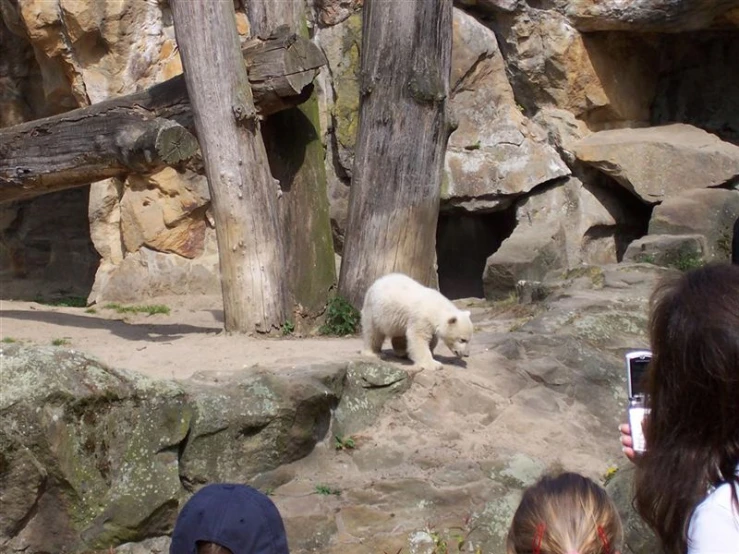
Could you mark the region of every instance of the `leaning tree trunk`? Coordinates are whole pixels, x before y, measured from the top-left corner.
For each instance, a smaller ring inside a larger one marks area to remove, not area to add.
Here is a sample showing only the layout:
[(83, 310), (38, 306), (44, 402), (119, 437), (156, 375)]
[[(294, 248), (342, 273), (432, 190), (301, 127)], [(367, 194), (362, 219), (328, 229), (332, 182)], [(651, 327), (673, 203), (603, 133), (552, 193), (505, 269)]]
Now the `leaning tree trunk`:
[(364, 7), (360, 94), (360, 119), (350, 191), (349, 212), (338, 292), (355, 306), (360, 307), (367, 288), (378, 277), (390, 272), (403, 272), (427, 285), (434, 283), (435, 237), (439, 206), (444, 154), (449, 133), (447, 110), (451, 60), (452, 28), (452, 0), (366, 0)]
[(182, 59), (187, 87), (211, 193), (218, 245), (226, 332), (269, 332), (285, 322), (289, 304), (284, 278), (285, 260), (277, 212), (277, 188), (270, 171), (244, 63), (240, 51), (233, 4), (229, 1), (195, 0), (171, 0), (176, 40)]
[[(314, 91), (312, 96), (300, 106), (272, 114), (264, 121), (262, 131), (273, 174), (279, 181), (283, 195), (278, 204), (287, 260), (286, 277), (293, 300), (301, 308), (294, 322), (299, 326), (303, 317), (308, 323), (324, 310), (330, 293), (336, 282), (336, 269), (330, 222), (324, 147), (321, 140), (317, 95)], [(253, 36), (268, 36), (284, 24), (307, 39), (308, 35), (305, 14), (305, 0), (248, 0), (246, 7)]]

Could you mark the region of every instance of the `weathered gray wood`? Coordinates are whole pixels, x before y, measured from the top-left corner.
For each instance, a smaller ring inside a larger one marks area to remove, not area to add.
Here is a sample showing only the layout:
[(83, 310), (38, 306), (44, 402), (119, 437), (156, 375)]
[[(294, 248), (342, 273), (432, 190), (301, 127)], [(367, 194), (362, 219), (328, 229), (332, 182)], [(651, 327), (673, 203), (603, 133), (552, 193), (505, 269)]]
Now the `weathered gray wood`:
[(233, 3), (207, 0), (170, 0), (174, 23), (176, 40), (179, 48), (210, 189), (218, 243), (226, 331), (239, 333), (268, 332), (279, 328), (287, 319), (289, 302), (285, 280), (285, 258), (277, 208), (277, 186), (271, 174), (247, 75), (240, 51)]
[[(330, 294), (336, 282), (336, 267), (331, 232), (325, 163), (325, 151), (322, 143), (317, 99), (315, 95), (299, 106), (270, 115), (263, 123), (262, 131), (273, 175), (279, 181), (282, 193), (278, 204), (287, 260), (285, 277), (293, 299), (300, 308), (293, 321), (298, 330), (304, 321), (306, 327), (312, 326), (314, 318), (324, 311)], [(249, 0), (245, 4), (253, 35), (261, 36), (273, 34), (277, 27), (283, 25), (307, 31), (305, 23), (305, 2), (301, 0)]]
[(419, 0), (412, 2), (389, 0), (366, 0), (364, 7), (360, 94), (360, 120), (353, 167), (348, 219), (338, 292), (357, 307), (361, 307), (366, 290), (377, 277), (393, 271), (403, 272), (427, 285), (434, 283), (435, 236), (439, 206), (444, 154), (450, 130), (447, 113), (451, 58), (452, 28), (452, 0)]
[[(197, 144), (188, 133), (196, 131), (184, 79), (179, 76), (142, 92), (117, 98), (84, 108), (0, 130), (0, 203), (28, 198), (130, 172), (156, 170), (159, 165), (176, 163), (157, 153), (158, 145), (151, 141), (160, 136), (163, 120), (168, 119), (177, 124), (177, 130), (170, 125), (160, 140), (159, 147), (163, 147), (164, 136), (168, 137), (178, 159), (186, 159), (197, 151)], [(254, 101), (260, 117), (300, 104), (311, 96), (313, 88), (311, 83), (326, 60), (320, 49), (308, 40), (290, 33), (282, 27), (265, 40), (254, 40), (245, 46), (243, 53), (254, 93)]]

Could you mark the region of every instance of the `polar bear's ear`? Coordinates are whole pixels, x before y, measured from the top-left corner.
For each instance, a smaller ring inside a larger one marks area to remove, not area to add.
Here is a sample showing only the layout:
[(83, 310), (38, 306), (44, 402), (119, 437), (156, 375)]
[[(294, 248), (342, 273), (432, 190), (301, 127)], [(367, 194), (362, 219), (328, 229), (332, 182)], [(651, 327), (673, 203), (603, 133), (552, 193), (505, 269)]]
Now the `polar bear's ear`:
[(455, 316), (453, 316), (448, 319), (448, 324), (450, 325), (452, 325), (456, 324), (457, 320), (457, 317)]
[(471, 311), (464, 311), (463, 313), (465, 316), (470, 317), (471, 315)]

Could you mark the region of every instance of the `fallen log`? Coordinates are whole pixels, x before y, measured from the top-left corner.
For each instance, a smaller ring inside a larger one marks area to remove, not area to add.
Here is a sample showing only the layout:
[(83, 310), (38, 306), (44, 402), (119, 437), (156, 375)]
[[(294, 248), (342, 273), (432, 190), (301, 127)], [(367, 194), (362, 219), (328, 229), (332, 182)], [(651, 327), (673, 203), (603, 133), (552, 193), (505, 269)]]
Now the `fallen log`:
[[(173, 165), (192, 157), (198, 150), (193, 117), (183, 76), (178, 76), (141, 92), (108, 100), (94, 105), (0, 130), (0, 204), (33, 197), (132, 172), (152, 172), (165, 165)], [(327, 61), (320, 49), (308, 40), (290, 33), (283, 27), (265, 40), (256, 39), (245, 46), (243, 52), (257, 113), (263, 117), (302, 103), (309, 98), (313, 90), (312, 81)]]

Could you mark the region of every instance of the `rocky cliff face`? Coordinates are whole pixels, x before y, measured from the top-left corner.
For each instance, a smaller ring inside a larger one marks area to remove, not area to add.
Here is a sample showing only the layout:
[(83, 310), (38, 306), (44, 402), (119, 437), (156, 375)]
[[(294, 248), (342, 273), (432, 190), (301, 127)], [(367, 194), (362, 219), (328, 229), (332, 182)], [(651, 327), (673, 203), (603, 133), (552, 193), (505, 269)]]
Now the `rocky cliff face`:
[[(733, 69), (739, 52), (739, 2), (728, 0), (708, 3), (653, 0), (635, 3), (608, 1), (460, 0), (455, 3), (451, 105), (459, 126), (449, 140), (442, 197), (443, 214), (437, 235), (441, 287), (450, 296), (508, 295), (517, 279), (543, 279), (549, 270), (634, 259), (674, 264), (676, 259), (725, 259), (728, 224), (738, 216), (736, 181), (739, 170), (738, 72)], [(2, 0), (0, 125), (10, 125), (136, 91), (182, 72), (167, 3), (124, 0), (113, 2)], [(207, 188), (203, 175), (166, 170), (154, 175), (135, 175), (90, 185), (89, 238), (101, 259), (97, 259), (89, 245), (75, 248), (81, 263), (98, 267), (96, 278), (78, 282), (91, 300), (129, 300), (162, 293), (218, 292), (217, 259)], [(341, 254), (358, 117), (358, 68), (361, 43), (361, 0), (311, 0), (306, 3), (306, 21), (311, 35), (330, 61), (318, 79), (320, 120), (335, 249)], [(27, 278), (57, 278), (39, 249), (54, 250), (55, 237), (45, 236), (43, 246), (26, 238), (41, 224), (32, 211), (5, 206), (0, 214), (5, 274), (27, 272)], [(247, 9), (237, 0), (237, 25), (243, 39), (252, 33)], [(713, 222), (708, 230), (697, 224), (668, 225), (664, 218), (683, 221), (699, 215)], [(72, 193), (63, 193), (58, 202), (70, 202)], [(83, 223), (68, 223), (84, 234)]]

